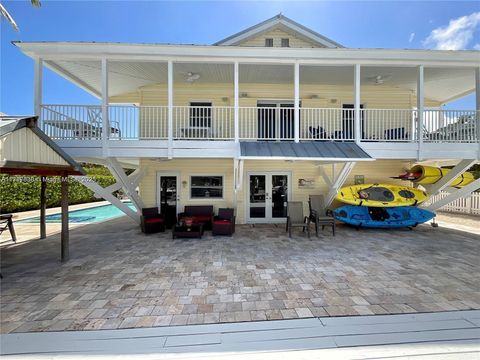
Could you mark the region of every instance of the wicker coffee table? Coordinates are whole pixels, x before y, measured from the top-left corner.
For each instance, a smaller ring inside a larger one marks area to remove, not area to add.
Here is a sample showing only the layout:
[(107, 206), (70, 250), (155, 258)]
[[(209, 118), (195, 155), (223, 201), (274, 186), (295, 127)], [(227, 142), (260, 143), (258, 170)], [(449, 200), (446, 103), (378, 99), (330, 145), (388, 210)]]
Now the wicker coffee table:
[(203, 224), (201, 223), (193, 223), (193, 224), (186, 226), (188, 225), (182, 225), (176, 224), (173, 229), (172, 235), (173, 239), (178, 238), (202, 238), (203, 232)]

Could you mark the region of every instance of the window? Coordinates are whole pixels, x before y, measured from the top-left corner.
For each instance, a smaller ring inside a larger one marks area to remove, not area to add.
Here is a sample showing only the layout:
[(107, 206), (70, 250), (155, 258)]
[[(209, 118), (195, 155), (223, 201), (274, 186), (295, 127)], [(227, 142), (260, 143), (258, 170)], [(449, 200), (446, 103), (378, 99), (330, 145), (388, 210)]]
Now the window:
[(266, 38), (265, 41), (265, 46), (268, 47), (273, 47), (273, 38)]
[(289, 38), (282, 38), (281, 41), (281, 47), (289, 47)]
[(190, 127), (211, 127), (211, 123), (212, 111), (211, 112), (212, 102), (191, 102), (190, 105), (191, 106), (189, 116), (189, 121)]
[(191, 176), (190, 182), (191, 184), (191, 198), (215, 198), (219, 199), (223, 198), (223, 176)]

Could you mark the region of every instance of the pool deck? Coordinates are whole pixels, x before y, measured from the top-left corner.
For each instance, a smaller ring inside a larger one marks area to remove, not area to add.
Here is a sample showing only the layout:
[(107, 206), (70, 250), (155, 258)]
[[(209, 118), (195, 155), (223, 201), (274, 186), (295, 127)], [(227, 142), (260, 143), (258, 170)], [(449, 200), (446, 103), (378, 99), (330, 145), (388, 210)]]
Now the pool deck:
[[(26, 241), (38, 239), (40, 235), (40, 227), (39, 223), (18, 223), (19, 220), (40, 216), (40, 210), (31, 210), (28, 211), (13, 213), (13, 218), (15, 230), (17, 238), (17, 244)], [(111, 204), (107, 201), (97, 201), (99, 202), (94, 202), (72, 205), (69, 206), (69, 211), (91, 208)], [(61, 229), (61, 223), (50, 223), (46, 222), (46, 230), (47, 236), (60, 233)], [(0, 236), (0, 246), (11, 243), (11, 237), (9, 231), (4, 231)], [(46, 215), (56, 214), (61, 212), (61, 207), (46, 208)], [(69, 225), (70, 229), (81, 227), (90, 224), (80, 223), (70, 223)]]

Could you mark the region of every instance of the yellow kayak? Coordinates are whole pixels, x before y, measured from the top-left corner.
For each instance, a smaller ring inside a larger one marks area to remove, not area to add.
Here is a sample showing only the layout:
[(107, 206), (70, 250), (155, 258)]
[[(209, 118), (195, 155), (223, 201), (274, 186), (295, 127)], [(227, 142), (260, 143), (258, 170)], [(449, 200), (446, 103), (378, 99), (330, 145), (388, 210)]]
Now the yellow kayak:
[[(433, 184), (440, 180), (444, 176), (452, 169), (435, 167), (431, 166), (416, 165), (405, 173), (395, 178), (407, 180), (423, 185)], [(474, 181), (475, 180), (474, 175), (470, 172), (466, 172), (454, 179), (448, 186), (460, 188)]]
[(376, 207), (387, 207), (414, 206), (426, 200), (428, 196), (426, 192), (411, 187), (388, 184), (362, 184), (360, 185), (354, 185), (341, 188), (337, 194), (336, 199), (341, 202), (353, 205)]

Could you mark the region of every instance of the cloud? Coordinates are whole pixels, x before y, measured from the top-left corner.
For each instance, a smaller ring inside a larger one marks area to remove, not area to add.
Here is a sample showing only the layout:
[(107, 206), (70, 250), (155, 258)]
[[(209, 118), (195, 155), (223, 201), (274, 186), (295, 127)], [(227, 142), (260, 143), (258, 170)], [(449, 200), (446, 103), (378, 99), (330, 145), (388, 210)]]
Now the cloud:
[(423, 44), (427, 47), (432, 47), (439, 50), (457, 50), (466, 49), (473, 37), (474, 32), (480, 25), (480, 12), (476, 12), (469, 15), (450, 20), (448, 26), (443, 27), (439, 27), (433, 30), (425, 40)]
[(415, 36), (415, 34), (416, 33), (412, 32), (409, 37), (409, 38), (408, 42), (410, 43), (414, 40)]

